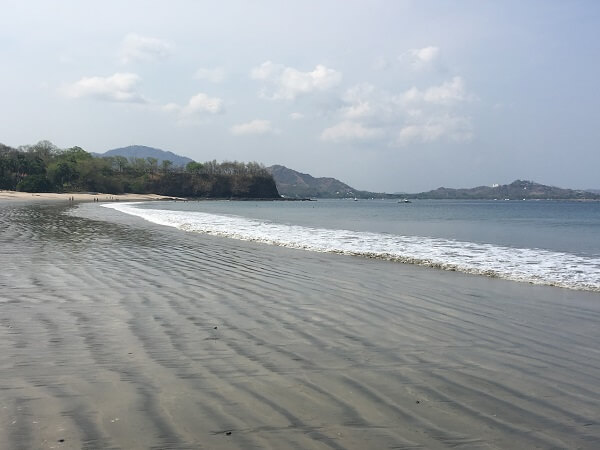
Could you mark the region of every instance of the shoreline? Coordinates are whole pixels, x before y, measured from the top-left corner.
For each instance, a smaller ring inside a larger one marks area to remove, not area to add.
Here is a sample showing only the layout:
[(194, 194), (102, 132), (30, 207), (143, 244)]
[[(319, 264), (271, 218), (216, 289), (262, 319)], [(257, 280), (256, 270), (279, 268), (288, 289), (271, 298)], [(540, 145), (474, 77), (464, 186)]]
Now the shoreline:
[(306, 198), (258, 198), (238, 197), (233, 198), (191, 197), (187, 198), (181, 197), (168, 196), (157, 194), (136, 194), (132, 193), (116, 194), (82, 192), (66, 193), (33, 193), (17, 191), (4, 190), (0, 190), (0, 201), (38, 202), (41, 201), (92, 202), (139, 201), (173, 200), (180, 201), (220, 201), (224, 200), (239, 201), (315, 201), (317, 200)]
[(168, 200), (182, 200), (181, 198), (166, 196), (155, 194), (135, 194), (131, 193), (119, 194), (93, 193), (84, 193), (80, 192), (70, 193), (33, 193), (16, 191), (0, 190), (0, 200), (24, 202), (37, 202), (41, 201), (64, 202), (90, 202), (137, 201)]

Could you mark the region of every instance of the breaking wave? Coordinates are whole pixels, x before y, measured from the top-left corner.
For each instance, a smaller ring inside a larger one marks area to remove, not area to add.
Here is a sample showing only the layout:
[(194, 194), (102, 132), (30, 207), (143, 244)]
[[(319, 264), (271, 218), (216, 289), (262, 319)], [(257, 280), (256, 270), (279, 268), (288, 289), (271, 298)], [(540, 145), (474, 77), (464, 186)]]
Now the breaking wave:
[(309, 227), (284, 224), (230, 215), (218, 215), (209, 213), (138, 208), (135, 203), (103, 204), (101, 205), (162, 225), (174, 227), (186, 231), (311, 251), (334, 253), (382, 259), (443, 269), (537, 284), (550, 285), (579, 290), (600, 291), (600, 258), (584, 257), (568, 253), (540, 249), (518, 248), (437, 238)]

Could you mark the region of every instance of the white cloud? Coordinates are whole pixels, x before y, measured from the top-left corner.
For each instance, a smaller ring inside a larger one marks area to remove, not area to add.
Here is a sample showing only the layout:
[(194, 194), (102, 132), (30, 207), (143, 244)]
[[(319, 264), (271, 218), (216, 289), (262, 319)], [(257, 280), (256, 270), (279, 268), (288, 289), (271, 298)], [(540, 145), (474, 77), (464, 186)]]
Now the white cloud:
[(408, 64), (414, 69), (424, 69), (433, 66), (438, 62), (440, 54), (440, 49), (435, 46), (426, 46), (428, 47), (410, 49), (399, 57), (399, 60)]
[(258, 135), (270, 133), (274, 133), (277, 131), (272, 126), (270, 121), (266, 120), (256, 119), (246, 123), (239, 124), (232, 126), (230, 130), (232, 134), (237, 135), (241, 135), (256, 134)]
[(304, 114), (297, 112), (293, 112), (290, 114), (290, 118), (294, 120), (299, 120), (304, 118)]
[(349, 88), (341, 98), (346, 105), (337, 110), (337, 114), (341, 121), (337, 124), (324, 130), (321, 134), (322, 139), (335, 142), (372, 139), (379, 138), (393, 146), (402, 146), (411, 143), (428, 143), (442, 140), (451, 141), (465, 141), (472, 138), (473, 132), (470, 117), (463, 111), (467, 102), (473, 98), (466, 90), (462, 78), (457, 76), (448, 81), (420, 90), (415, 86), (398, 95), (378, 89), (372, 85), (364, 83)]
[(264, 81), (272, 87), (272, 94), (262, 94), (273, 99), (294, 100), (299, 94), (306, 94), (317, 91), (325, 91), (337, 85), (341, 80), (341, 73), (335, 70), (320, 64), (316, 66), (314, 70), (306, 72), (301, 71), (291, 67), (287, 67), (267, 61), (252, 70), (250, 76), (254, 79)]
[(216, 114), (224, 112), (223, 100), (217, 97), (210, 97), (204, 93), (199, 93), (190, 98), (187, 105), (181, 109), (181, 113), (186, 116), (201, 114)]
[(424, 94), (424, 100), (427, 102), (443, 104), (447, 104), (455, 102), (459, 102), (468, 99), (465, 92), (464, 83), (461, 77), (456, 76), (450, 81), (448, 81), (439, 86), (429, 87)]
[(432, 46), (422, 48), (418, 49), (412, 49), (408, 52), (418, 61), (424, 63), (430, 63), (438, 58), (440, 52), (438, 47)]
[(403, 93), (402, 93), (399, 99), (401, 102), (406, 104), (411, 103), (415, 103), (423, 100), (423, 93), (416, 88), (417, 87), (412, 87)]
[(219, 114), (224, 112), (224, 103), (222, 99), (217, 97), (210, 97), (204, 93), (198, 93), (190, 98), (186, 104), (182, 106), (176, 103), (169, 103), (162, 106), (161, 109), (166, 112), (179, 114), (180, 123), (198, 123), (198, 120), (202, 121), (209, 116)]
[(258, 80), (266, 80), (272, 77), (276, 74), (280, 72), (284, 69), (284, 65), (276, 64), (270, 61), (266, 61), (259, 66), (252, 69), (250, 74), (251, 78)]
[(327, 141), (338, 142), (352, 140), (368, 140), (382, 136), (383, 130), (376, 128), (372, 128), (366, 127), (360, 123), (349, 121), (344, 121), (324, 130), (321, 134), (321, 139)]
[(424, 121), (419, 121), (404, 125), (400, 130), (397, 137), (397, 143), (402, 146), (412, 143), (428, 143), (444, 139), (448, 139), (454, 141), (468, 141), (472, 139), (473, 135), (471, 120), (467, 117), (459, 116), (453, 116), (448, 114), (443, 116), (431, 117)]
[(128, 33), (125, 37), (121, 44), (120, 55), (121, 61), (124, 63), (128, 63), (136, 61), (154, 61), (166, 58), (171, 54), (171, 45), (165, 41), (155, 38), (143, 36), (133, 33)]
[(473, 97), (466, 92), (463, 79), (459, 76), (455, 76), (449, 81), (447, 81), (437, 86), (432, 86), (422, 91), (414, 87), (410, 88), (401, 95), (401, 100), (406, 104), (411, 103), (424, 102), (444, 105), (448, 105), (465, 101), (472, 100)]
[(214, 68), (199, 68), (195, 74), (195, 78), (204, 80), (208, 81), (212, 83), (219, 83), (225, 80), (226, 74), (224, 67), (216, 67)]
[(133, 103), (144, 103), (147, 101), (136, 91), (142, 79), (137, 74), (131, 73), (117, 73), (108, 77), (86, 77), (82, 78), (78, 81), (63, 88), (64, 93), (69, 97), (76, 98), (90, 97), (95, 99), (114, 102)]
[(365, 83), (354, 86), (348, 89), (342, 97), (342, 100), (349, 105), (342, 108), (341, 111), (342, 116), (346, 119), (356, 119), (375, 115), (383, 104), (382, 100), (376, 98), (376, 91), (374, 86)]
[(181, 106), (175, 103), (169, 103), (161, 107), (163, 110), (169, 112), (177, 112), (181, 111)]

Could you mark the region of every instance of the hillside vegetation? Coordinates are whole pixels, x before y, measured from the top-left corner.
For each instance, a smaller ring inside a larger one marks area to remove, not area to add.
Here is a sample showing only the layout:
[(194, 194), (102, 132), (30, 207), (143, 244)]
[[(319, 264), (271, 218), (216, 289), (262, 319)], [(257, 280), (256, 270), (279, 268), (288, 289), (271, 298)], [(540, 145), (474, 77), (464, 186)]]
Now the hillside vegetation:
[(184, 167), (174, 167), (172, 161), (164, 160), (159, 164), (156, 158), (128, 158), (121, 156), (95, 157), (78, 146), (61, 150), (47, 141), (42, 141), (37, 144), (16, 149), (0, 144), (0, 189), (15, 190), (30, 192), (100, 192), (118, 194), (127, 192), (136, 193), (152, 193), (171, 196), (185, 197), (236, 198), (280, 198), (274, 180), (262, 165), (255, 163), (228, 162), (218, 163), (214, 161), (204, 163), (190, 162)]

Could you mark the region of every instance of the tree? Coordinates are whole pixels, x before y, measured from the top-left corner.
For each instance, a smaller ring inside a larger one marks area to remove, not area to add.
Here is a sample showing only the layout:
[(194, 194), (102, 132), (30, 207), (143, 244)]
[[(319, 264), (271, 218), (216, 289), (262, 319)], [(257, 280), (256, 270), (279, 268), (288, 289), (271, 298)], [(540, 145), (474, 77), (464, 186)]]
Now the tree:
[(149, 164), (147, 160), (143, 158), (131, 157), (130, 160), (130, 165), (133, 171), (139, 174), (140, 174), (144, 173), (148, 171)]
[(122, 156), (118, 155), (113, 157), (113, 160), (116, 165), (119, 172), (123, 172), (124, 169), (128, 167), (129, 164), (127, 158), (126, 158)]
[(161, 163), (161, 170), (163, 174), (165, 174), (169, 172), (171, 167), (173, 166), (173, 162), (169, 160), (163, 160)]
[(66, 160), (71, 162), (75, 162), (85, 160), (89, 160), (93, 158), (92, 155), (81, 148), (77, 146), (64, 150), (59, 153), (59, 160)]
[(54, 144), (47, 140), (43, 140), (32, 146), (28, 147), (27, 151), (34, 154), (38, 157), (45, 162), (47, 162), (59, 151), (58, 147), (54, 145)]
[(186, 171), (191, 173), (198, 174), (201, 172), (204, 167), (205, 166), (201, 163), (197, 163), (199, 162), (192, 161), (187, 164), (185, 168)]
[(35, 175), (31, 175), (26, 177), (17, 184), (16, 190), (26, 192), (52, 192), (52, 185), (45, 176), (40, 174)]
[(48, 167), (48, 178), (58, 189), (62, 190), (66, 186), (74, 185), (79, 177), (79, 173), (77, 170), (75, 162), (66, 160), (53, 163)]
[(158, 158), (148, 157), (146, 159), (148, 163), (149, 171), (151, 173), (155, 173), (157, 172), (158, 164)]

